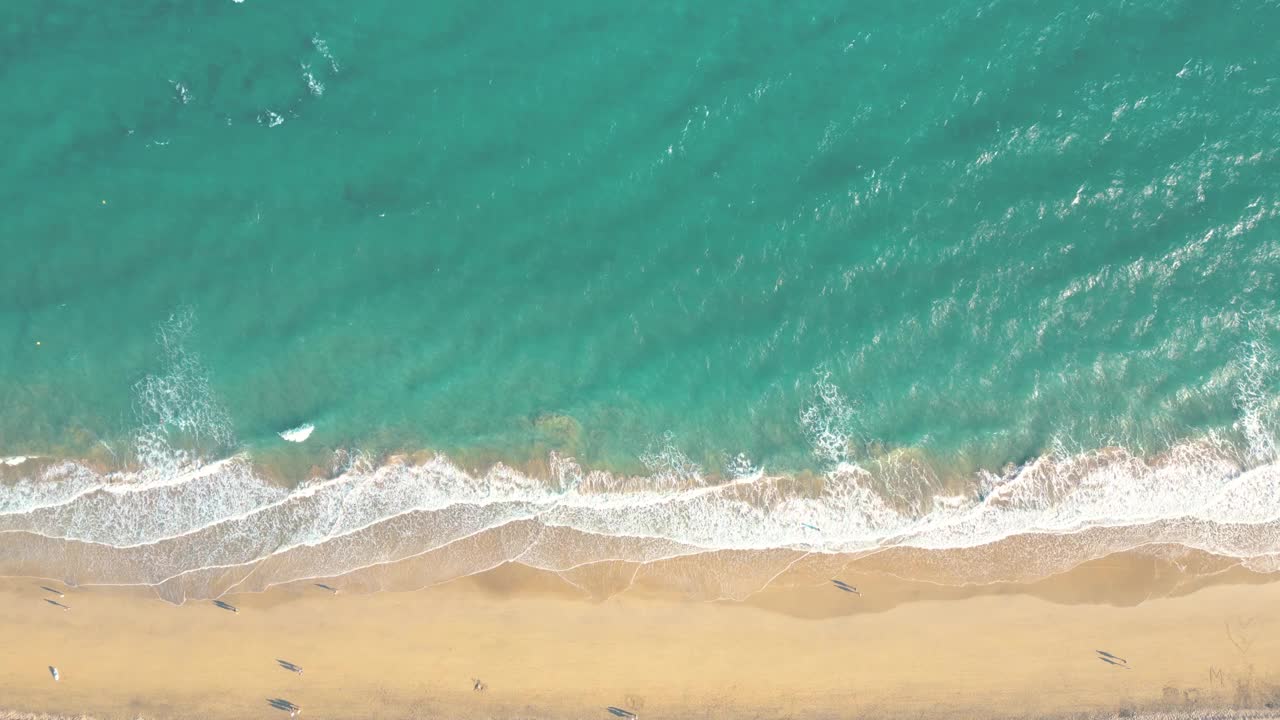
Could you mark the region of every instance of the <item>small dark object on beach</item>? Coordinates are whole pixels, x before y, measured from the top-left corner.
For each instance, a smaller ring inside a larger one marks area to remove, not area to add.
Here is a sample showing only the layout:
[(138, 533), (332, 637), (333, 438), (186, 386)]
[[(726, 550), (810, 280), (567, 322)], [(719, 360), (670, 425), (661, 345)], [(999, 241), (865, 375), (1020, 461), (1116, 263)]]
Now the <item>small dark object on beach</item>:
[(221, 600), (214, 600), (213, 604), (222, 609), (230, 611), (234, 613), (238, 614), (238, 609), (235, 607)]
[(1102, 656), (1098, 656), (1098, 659), (1103, 661), (1116, 667), (1127, 670), (1132, 669), (1125, 664), (1120, 663)]
[(56, 589), (46, 586), (40, 586), (42, 590), (55, 595), (59, 597), (64, 597), (64, 593)]
[(276, 661), (280, 667), (287, 670), (295, 673), (302, 676), (303, 669), (294, 663), (281, 659), (277, 659)]
[(278, 710), (289, 712), (292, 718), (302, 711), (301, 707), (290, 701), (280, 698), (267, 699), (267, 703)]
[(841, 590), (855, 594), (860, 596), (860, 593), (857, 588), (849, 585), (841, 580), (833, 579), (832, 582), (834, 586)]
[(65, 611), (70, 610), (70, 607), (64, 604), (54, 600), (49, 599), (45, 599), (45, 602), (49, 604), (60, 608)]
[(1103, 650), (1096, 650), (1094, 651), (1100, 655), (1122, 663), (1127, 664), (1127, 660)]
[(323, 583), (314, 583), (314, 586), (327, 591), (333, 594), (338, 594), (338, 589)]
[(473, 691), (478, 692), (484, 692), (487, 688), (487, 684), (478, 678), (472, 678), (473, 684)]
[(621, 718), (637, 718), (636, 714), (624, 709), (613, 706), (610, 706), (606, 709), (612, 714)]

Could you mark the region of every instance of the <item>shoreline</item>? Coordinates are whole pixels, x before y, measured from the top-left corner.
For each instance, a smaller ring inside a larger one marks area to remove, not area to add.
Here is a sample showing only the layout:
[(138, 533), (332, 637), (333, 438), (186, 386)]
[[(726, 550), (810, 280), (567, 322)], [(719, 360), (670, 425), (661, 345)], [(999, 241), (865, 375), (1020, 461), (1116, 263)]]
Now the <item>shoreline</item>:
[[(339, 581), (337, 595), (300, 582), (257, 593), (223, 596), (240, 611), (233, 614), (204, 601), (171, 606), (141, 588), (67, 588), (67, 613), (45, 605), (40, 581), (0, 579), (0, 628), (14, 650), (0, 657), (0, 687), (7, 688), (4, 706), (14, 711), (88, 715), (103, 720), (144, 718), (280, 716), (266, 701), (279, 696), (304, 707), (305, 717), (374, 718), (601, 717), (610, 704), (658, 717), (863, 718), (1055, 717), (1179, 711), (1280, 708), (1280, 578), (1219, 577), (1205, 586), (1170, 563), (1154, 569), (1139, 555), (1086, 566), (1032, 586), (949, 588), (873, 574), (846, 576), (863, 594), (856, 598), (820, 582), (768, 588), (746, 602), (695, 602), (655, 587), (597, 601), (563, 577), (511, 564), (416, 591), (356, 593)], [(1126, 657), (1132, 671), (1097, 662), (1098, 647)], [(277, 657), (300, 664), (307, 672), (299, 677), (275, 667)], [(1131, 595), (1128, 605), (1095, 602), (1109, 592)], [(52, 683), (46, 665), (59, 666), (63, 681)], [(1185, 592), (1154, 596), (1169, 583)], [(488, 689), (472, 690), (475, 677)]]
[[(1280, 582), (1280, 573), (1252, 571), (1237, 558), (1219, 556), (1181, 546), (1153, 544), (1119, 551), (1082, 562), (1042, 578), (961, 581), (937, 575), (937, 565), (955, 561), (945, 553), (911, 548), (889, 548), (857, 555), (810, 553), (712, 551), (646, 562), (600, 560), (557, 571), (512, 560), (495, 560), (491, 565), (466, 574), (439, 574), (438, 569), (415, 558), (365, 567), (344, 574), (301, 577), (268, 585), (238, 582), (215, 595), (172, 597), (164, 584), (72, 583), (58, 577), (34, 574), (0, 575), (0, 587), (5, 583), (38, 582), (78, 591), (136, 594), (178, 607), (232, 596), (261, 595), (296, 586), (338, 586), (350, 593), (362, 594), (415, 592), (488, 575), (498, 569), (556, 578), (566, 585), (561, 589), (578, 600), (597, 603), (620, 597), (661, 598), (684, 602), (740, 603), (813, 620), (842, 615), (829, 603), (775, 603), (777, 595), (813, 599), (826, 593), (827, 577), (838, 576), (882, 588), (880, 593), (859, 603), (860, 612), (882, 612), (918, 599), (922, 592), (930, 599), (950, 601), (1021, 593), (1055, 604), (1095, 604), (1125, 607), (1153, 599), (1178, 597), (1219, 585), (1264, 585)], [(765, 580), (759, 584), (716, 582), (713, 578), (757, 564), (765, 566)], [(445, 553), (474, 551), (475, 546), (441, 548)], [(245, 571), (249, 577), (259, 569), (251, 564)], [(728, 587), (742, 592), (724, 594)], [(994, 551), (982, 548), (984, 558)], [(1075, 580), (1089, 578), (1083, 586)]]
[(126, 476), (103, 474), (92, 467), (42, 457), (1, 468), (0, 496), (0, 576), (55, 576), (75, 585), (149, 585), (173, 602), (267, 588), (297, 580), (345, 577), (377, 589), (404, 590), (405, 567), (432, 583), (450, 581), (514, 561), (541, 570), (579, 576), (595, 596), (611, 598), (639, 582), (680, 592), (697, 600), (742, 600), (804, 567), (823, 573), (854, 569), (913, 568), (906, 578), (948, 585), (1033, 582), (1121, 552), (1161, 554), (1177, 562), (1214, 558), (1202, 575), (1238, 566), (1255, 573), (1280, 573), (1280, 464), (1242, 470), (1222, 458), (1190, 449), (1149, 462), (1116, 450), (1067, 460), (1041, 459), (1007, 478), (993, 479), (978, 497), (932, 495), (929, 505), (913, 506), (859, 466), (842, 466), (823, 476), (772, 476), (761, 473), (728, 481), (700, 476), (628, 477), (584, 469), (572, 458), (552, 455), (536, 475), (500, 464), (481, 476), (433, 453), (375, 458), (347, 455), (326, 478), (284, 488), (263, 477), (253, 459), (243, 456)]
[[(1240, 557), (1212, 553), (1169, 541), (1133, 540), (1153, 534), (1152, 528), (1093, 528), (1075, 533), (1021, 535), (974, 547), (939, 549), (896, 546), (841, 553), (799, 548), (707, 550), (656, 539), (598, 536), (521, 519), (408, 553), (420, 541), (414, 534), (427, 527), (411, 516), (401, 523), (374, 527), (347, 537), (342, 548), (348, 553), (368, 554), (374, 548), (399, 555), (330, 573), (317, 570), (347, 562), (333, 559), (329, 542), (283, 550), (253, 561), (174, 571), (171, 560), (157, 559), (151, 546), (122, 550), (88, 543), (35, 537), (21, 532), (0, 533), (0, 578), (43, 578), (83, 588), (140, 587), (174, 604), (238, 593), (261, 593), (297, 582), (341, 582), (366, 591), (410, 591), (480, 575), (498, 566), (511, 565), (559, 576), (598, 600), (645, 591), (675, 594), (690, 601), (745, 601), (773, 588), (802, 588), (835, 574), (882, 576), (897, 582), (926, 584), (941, 591), (979, 596), (1001, 587), (1051, 587), (1056, 578), (1100, 566), (1137, 568), (1147, 575), (1179, 578), (1177, 585), (1157, 584), (1147, 596), (1228, 582), (1263, 584), (1280, 579), (1274, 556)], [(1107, 592), (1093, 596), (1092, 601), (1121, 604), (1134, 601), (1124, 593)], [(134, 573), (126, 583), (94, 573)], [(1280, 532), (1274, 523), (1266, 529)]]

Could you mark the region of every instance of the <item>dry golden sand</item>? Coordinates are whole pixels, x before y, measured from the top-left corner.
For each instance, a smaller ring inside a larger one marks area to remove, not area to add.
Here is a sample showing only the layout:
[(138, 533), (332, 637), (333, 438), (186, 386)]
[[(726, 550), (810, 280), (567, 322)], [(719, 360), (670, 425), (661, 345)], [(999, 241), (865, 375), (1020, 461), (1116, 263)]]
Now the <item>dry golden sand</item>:
[[(1158, 583), (1149, 557), (1115, 556), (1032, 586), (941, 587), (870, 572), (848, 578), (865, 592), (861, 599), (821, 583), (771, 587), (744, 603), (691, 602), (641, 588), (595, 603), (557, 577), (515, 565), (415, 592), (332, 595), (305, 583), (225, 599), (241, 609), (235, 615), (204, 601), (172, 606), (141, 590), (82, 588), (67, 591), (65, 612), (44, 602), (43, 581), (13, 578), (0, 584), (0, 706), (18, 712), (120, 718), (287, 718), (267, 702), (280, 697), (302, 706), (304, 718), (607, 718), (606, 705), (626, 707), (644, 718), (1009, 717), (1280, 706), (1280, 582), (1246, 573), (1219, 573), (1213, 583)], [(1129, 671), (1099, 662), (1094, 650), (1108, 650), (1129, 660)], [(279, 669), (277, 657), (303, 666), (303, 677)], [(62, 682), (52, 682), (48, 665), (60, 667)], [(488, 685), (484, 692), (473, 691), (473, 677)]]

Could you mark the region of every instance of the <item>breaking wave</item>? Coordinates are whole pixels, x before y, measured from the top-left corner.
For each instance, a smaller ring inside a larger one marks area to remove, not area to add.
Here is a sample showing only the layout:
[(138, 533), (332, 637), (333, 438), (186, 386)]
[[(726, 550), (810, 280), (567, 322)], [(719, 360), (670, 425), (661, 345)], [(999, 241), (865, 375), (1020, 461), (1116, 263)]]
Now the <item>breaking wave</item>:
[(1233, 437), (1211, 434), (1146, 458), (1118, 446), (1072, 453), (1059, 449), (1001, 473), (981, 471), (959, 483), (937, 477), (918, 452), (902, 449), (855, 463), (851, 446), (859, 432), (853, 406), (824, 373), (818, 375), (812, 404), (797, 418), (827, 470), (820, 473), (770, 473), (742, 453), (728, 460), (726, 474), (709, 474), (681, 452), (670, 435), (641, 457), (647, 474), (635, 476), (582, 467), (573, 457), (552, 453), (540, 475), (499, 463), (483, 472), (468, 470), (444, 455), (375, 457), (351, 450), (335, 450), (324, 473), (290, 488), (277, 483), (246, 453), (226, 455), (235, 442), (228, 413), (215, 399), (200, 359), (187, 347), (194, 317), (181, 311), (159, 328), (162, 370), (136, 384), (136, 467), (104, 470), (82, 460), (8, 457), (0, 467), (0, 574), (56, 577), (72, 584), (147, 585), (174, 602), (312, 578), (356, 577), (372, 589), (439, 582), (513, 561), (560, 574), (571, 582), (624, 590), (646, 569), (663, 566), (664, 581), (699, 597), (744, 598), (799, 562), (834, 564), (885, 552), (916, 553), (913, 565), (938, 582), (1032, 581), (1118, 551), (1166, 544), (1226, 557), (1260, 573), (1280, 571), (1280, 466), (1276, 462), (1269, 358), (1262, 347), (1248, 348), (1239, 364), (1239, 420)]
[[(884, 498), (869, 471), (847, 462), (811, 481), (759, 472), (726, 480), (707, 478), (679, 466), (666, 477), (630, 477), (583, 469), (570, 458), (551, 455), (549, 477), (532, 477), (502, 464), (482, 473), (466, 471), (442, 455), (420, 462), (397, 456), (377, 464), (357, 453), (336, 452), (332, 475), (288, 489), (266, 481), (247, 456), (237, 456), (162, 479), (131, 472), (102, 473), (74, 461), (45, 462), (39, 471), (0, 487), (0, 574), (54, 576), (75, 584), (152, 584), (172, 599), (213, 596), (237, 587), (262, 588), (299, 579), (333, 577), (431, 555), (448, 554), (449, 576), (472, 574), (509, 561), (558, 572), (608, 560), (642, 564), (727, 551), (752, 554), (853, 556), (891, 548), (970, 552), (982, 560), (950, 568), (951, 582), (1027, 581), (1118, 551), (1165, 542), (1237, 559), (1261, 571), (1275, 570), (1280, 553), (1280, 468), (1273, 464), (1245, 467), (1229, 446), (1211, 439), (1178, 446), (1157, 458), (1145, 459), (1114, 448), (1063, 458), (1045, 456), (1007, 475), (981, 477), (972, 495), (936, 496), (916, 506)], [(1017, 552), (1017, 562), (1002, 562), (984, 551), (1013, 539), (1037, 537), (1035, 552)]]

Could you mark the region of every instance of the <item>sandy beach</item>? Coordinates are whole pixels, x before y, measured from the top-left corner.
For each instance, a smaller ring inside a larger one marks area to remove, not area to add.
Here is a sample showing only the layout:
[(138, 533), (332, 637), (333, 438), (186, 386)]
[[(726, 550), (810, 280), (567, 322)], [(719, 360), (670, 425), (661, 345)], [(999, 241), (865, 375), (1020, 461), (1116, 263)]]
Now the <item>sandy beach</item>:
[[(642, 587), (599, 601), (556, 576), (515, 565), (412, 592), (328, 592), (307, 582), (223, 598), (237, 613), (202, 600), (174, 606), (145, 589), (69, 588), (61, 599), (48, 594), (37, 579), (7, 579), (0, 588), (0, 686), (5, 710), (111, 718), (288, 717), (269, 702), (279, 699), (295, 704), (307, 718), (607, 718), (612, 705), (648, 718), (1027, 717), (1280, 707), (1280, 584), (1258, 574), (1226, 571), (1188, 584), (1172, 567), (1146, 556), (1117, 555), (1036, 584), (954, 587), (902, 580), (883, 572), (860, 572), (846, 577), (863, 595), (841, 592), (826, 582), (774, 584), (743, 602), (696, 602)], [(1102, 662), (1099, 648), (1126, 659), (1127, 667)], [(277, 666), (278, 658), (303, 668), (301, 676)], [(1134, 600), (1133, 590), (1145, 586), (1153, 597)], [(64, 611), (45, 602), (49, 596), (72, 608)], [(61, 682), (53, 682), (48, 666), (59, 667)]]

